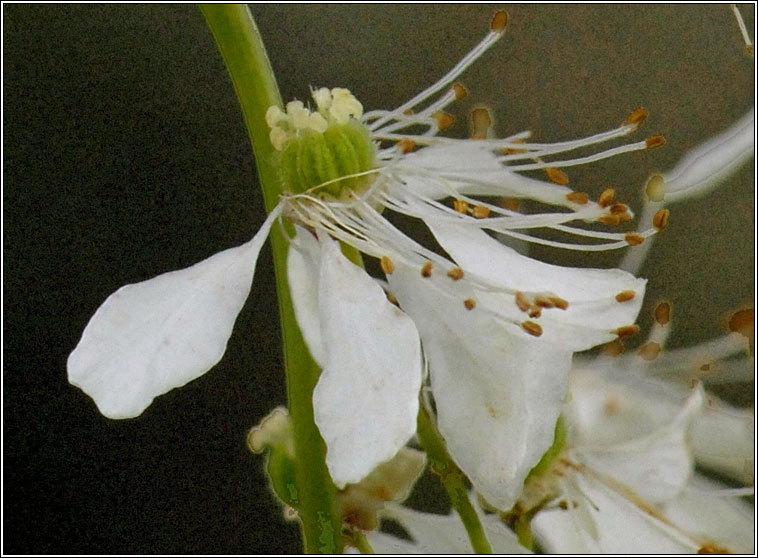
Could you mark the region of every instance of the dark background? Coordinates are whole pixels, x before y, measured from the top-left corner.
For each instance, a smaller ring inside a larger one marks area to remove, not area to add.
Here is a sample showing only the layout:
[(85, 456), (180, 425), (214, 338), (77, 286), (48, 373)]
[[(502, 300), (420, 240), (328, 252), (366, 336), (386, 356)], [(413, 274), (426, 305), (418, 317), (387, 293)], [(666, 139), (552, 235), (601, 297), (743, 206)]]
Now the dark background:
[[(297, 526), (285, 522), (262, 477), (262, 459), (245, 450), (245, 432), (285, 398), (270, 250), (263, 248), (251, 296), (238, 321), (224, 359), (207, 375), (158, 399), (140, 418), (117, 422), (102, 418), (89, 398), (66, 382), (65, 362), (92, 313), (117, 287), (186, 266), (250, 238), (265, 218), (250, 147), (229, 79), (198, 9), (193, 5), (3, 5), (4, 58), (4, 552), (9, 553), (275, 553), (299, 551)], [(539, 141), (555, 141), (594, 133), (617, 125), (634, 108), (645, 105), (652, 115), (634, 141), (656, 132), (668, 138), (667, 147), (568, 170), (573, 186), (594, 196), (611, 185), (636, 209), (640, 190), (650, 172), (668, 170), (686, 150), (730, 125), (753, 104), (754, 61), (746, 56), (733, 16), (726, 4), (689, 6), (507, 6), (511, 19), (506, 37), (462, 78), (472, 93), (459, 107), (455, 133), (465, 133), (465, 112), (479, 103), (494, 108), (500, 136), (531, 128)], [(308, 96), (308, 86), (349, 87), (368, 109), (395, 107), (443, 74), (484, 34), (495, 6), (426, 6), (255, 5), (251, 8), (266, 42), (285, 101)], [(673, 300), (675, 324), (670, 346), (688, 345), (720, 335), (724, 316), (754, 299), (754, 178), (752, 162), (714, 195), (672, 207), (671, 226), (656, 242), (643, 273), (652, 280), (640, 322), (645, 327), (657, 299)], [(561, 263), (611, 267), (622, 254), (570, 254), (534, 249), (531, 254)], [(754, 386), (731, 386), (729, 397), (752, 405)], [(748, 4), (742, 12), (752, 30), (755, 9)]]

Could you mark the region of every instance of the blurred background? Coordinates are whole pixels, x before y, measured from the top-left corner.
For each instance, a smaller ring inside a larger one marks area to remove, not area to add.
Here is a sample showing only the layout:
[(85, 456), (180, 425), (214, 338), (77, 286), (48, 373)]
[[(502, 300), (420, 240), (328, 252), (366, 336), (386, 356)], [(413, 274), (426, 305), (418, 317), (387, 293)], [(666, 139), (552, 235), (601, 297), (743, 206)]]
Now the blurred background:
[[(199, 10), (193, 5), (3, 5), (4, 93), (4, 552), (29, 554), (184, 553), (276, 553), (300, 551), (298, 528), (284, 520), (262, 477), (262, 458), (247, 452), (245, 434), (275, 406), (286, 403), (270, 250), (263, 249), (250, 298), (239, 318), (223, 360), (207, 375), (158, 399), (140, 418), (116, 422), (101, 417), (90, 398), (66, 382), (66, 359), (94, 311), (117, 287), (187, 266), (249, 239), (265, 218), (251, 150), (232, 86)], [(668, 139), (665, 147), (567, 170), (573, 187), (595, 197), (608, 186), (635, 209), (640, 208), (640, 191), (651, 172), (669, 170), (684, 152), (733, 123), (754, 104), (754, 68), (728, 5), (504, 6), (511, 16), (506, 36), (462, 77), (471, 95), (452, 110), (459, 118), (451, 134), (465, 136), (468, 111), (479, 104), (493, 108), (500, 137), (530, 128), (536, 141), (562, 141), (616, 127), (635, 107), (646, 106), (651, 116), (634, 141), (657, 132)], [(310, 86), (348, 87), (368, 109), (395, 107), (439, 78), (485, 34), (496, 5), (252, 5), (285, 101), (307, 98)], [(730, 312), (754, 303), (755, 227), (753, 160), (716, 192), (702, 199), (673, 205), (670, 226), (657, 240), (641, 274), (651, 280), (639, 323), (646, 328), (657, 300), (671, 300), (675, 319), (670, 347), (687, 346), (719, 335)], [(564, 253), (533, 248), (531, 256), (568, 265), (614, 266), (623, 254)], [(726, 396), (743, 405), (753, 405), (754, 383), (728, 386)], [(741, 6), (749, 30), (754, 28), (754, 5)]]

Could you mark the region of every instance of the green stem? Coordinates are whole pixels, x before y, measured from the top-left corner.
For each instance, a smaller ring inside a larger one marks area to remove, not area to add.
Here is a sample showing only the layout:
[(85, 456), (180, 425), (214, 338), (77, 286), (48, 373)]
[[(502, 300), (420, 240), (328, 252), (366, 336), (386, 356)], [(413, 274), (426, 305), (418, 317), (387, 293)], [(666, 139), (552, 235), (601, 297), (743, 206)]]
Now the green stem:
[[(318, 365), (313, 361), (297, 325), (287, 280), (286, 269), (287, 241), (281, 231), (275, 226), (270, 233), (275, 268), (284, 351), (288, 399), (296, 450), (296, 468), (295, 475), (300, 505), (298, 509), (306, 553), (340, 553), (343, 547), (340, 516), (336, 500), (336, 491), (325, 464), (325, 446), (313, 418), (312, 393), (320, 373)], [(233, 82), (253, 148), (266, 208), (269, 213), (278, 203), (281, 188), (265, 118), (266, 110), (273, 105), (282, 106), (281, 99), (267, 55), (258, 30), (246, 5), (207, 4), (200, 7), (220, 51)]]
[(448, 454), (443, 441), (427, 412), (422, 401), (420, 407), (417, 424), (417, 432), (420, 442), (427, 454), (431, 467), (439, 476), (442, 483), (450, 498), (453, 507), (461, 518), (469, 537), (474, 552), (478, 554), (492, 554), (492, 549), (476, 511), (470, 502), (463, 475)]

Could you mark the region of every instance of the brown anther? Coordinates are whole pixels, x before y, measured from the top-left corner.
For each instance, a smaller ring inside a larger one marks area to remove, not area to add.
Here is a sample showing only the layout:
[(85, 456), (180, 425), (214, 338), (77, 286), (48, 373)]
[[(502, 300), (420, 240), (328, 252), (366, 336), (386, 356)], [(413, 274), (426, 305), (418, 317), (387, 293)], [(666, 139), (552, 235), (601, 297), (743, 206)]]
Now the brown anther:
[(579, 204), (583, 205), (588, 203), (589, 199), (587, 194), (582, 192), (572, 192), (565, 196), (568, 201)]
[(493, 123), (493, 120), (490, 109), (483, 107), (478, 107), (471, 110), (470, 126), (471, 134), (471, 138), (480, 140), (488, 138), (488, 133)]
[(547, 309), (556, 307), (550, 298), (542, 296), (536, 296), (534, 299), (536, 305), (542, 308), (547, 308)]
[(394, 272), (394, 263), (390, 259), (390, 258), (386, 256), (381, 256), (380, 263), (381, 267), (385, 274), (390, 275)]
[(610, 188), (603, 191), (600, 195), (597, 202), (600, 207), (604, 208), (610, 206), (613, 202), (615, 198), (615, 189)]
[(455, 281), (459, 280), (463, 278), (464, 274), (463, 270), (460, 268), (452, 268), (447, 274), (451, 279)]
[(671, 305), (668, 301), (664, 301), (659, 303), (656, 307), (654, 311), (654, 317), (657, 324), (663, 326), (669, 323), (671, 315)]
[(701, 365), (699, 368), (700, 371), (705, 372), (710, 372), (711, 370), (711, 364), (709, 363), (708, 363)]
[(501, 208), (515, 212), (520, 210), (521, 205), (521, 201), (519, 198), (505, 197), (500, 199), (499, 204)]
[(619, 337), (623, 337), (632, 336), (638, 334), (639, 330), (639, 326), (635, 324), (631, 324), (633, 325), (623, 326), (617, 329), (615, 332)]
[(391, 293), (387, 293), (387, 298), (389, 302), (395, 305), (397, 305), (399, 304), (397, 298)]
[(472, 216), (478, 219), (483, 219), (488, 217), (490, 213), (490, 209), (485, 206), (475, 206), (472, 210)]
[(540, 325), (534, 322), (530, 321), (526, 321), (521, 323), (521, 328), (529, 334), (533, 336), (538, 337), (542, 335), (542, 329)]
[(652, 149), (663, 145), (667, 142), (664, 137), (660, 135), (655, 135), (648, 137), (645, 141), (647, 149)]
[(406, 154), (411, 152), (415, 150), (416, 146), (415, 142), (409, 139), (402, 139), (397, 144), (398, 149), (400, 150), (402, 154)]
[(438, 125), (439, 131), (444, 131), (448, 129), (454, 122), (455, 118), (451, 115), (443, 111), (438, 111), (430, 116), (436, 121)]
[(661, 209), (654, 215), (653, 220), (653, 224), (656, 229), (661, 230), (665, 229), (667, 227), (670, 213), (668, 209)]
[(624, 223), (630, 222), (632, 219), (632, 217), (630, 213), (626, 212), (627, 213), (617, 214), (619, 224)]
[(641, 107), (634, 110), (626, 119), (621, 126), (634, 125), (635, 129), (640, 127), (645, 121), (649, 114), (647, 110)]
[(531, 306), (529, 310), (528, 314), (530, 318), (538, 318), (541, 316), (542, 310), (539, 306)]
[(476, 302), (472, 299), (467, 299), (465, 300), (464, 301), (464, 306), (465, 306), (467, 310), (471, 310), (475, 308)]
[(421, 273), (422, 277), (427, 278), (431, 277), (432, 269), (432, 263), (433, 262), (427, 261), (422, 268)]
[(559, 169), (550, 167), (544, 169), (548, 178), (550, 181), (559, 185), (566, 186), (569, 181), (567, 174)]
[(403, 115), (408, 116), (412, 116), (414, 113), (414, 111), (410, 108), (403, 111)]
[(698, 554), (731, 554), (732, 552), (722, 547), (717, 546), (715, 543), (707, 543), (698, 550)]
[(617, 339), (605, 345), (603, 352), (604, 355), (614, 357), (619, 355), (624, 352), (624, 347), (622, 341), (619, 339)]
[(456, 82), (452, 85), (452, 89), (455, 94), (456, 100), (461, 100), (467, 97), (468, 93), (467, 89), (460, 82)]
[(645, 190), (647, 196), (650, 201), (658, 202), (663, 201), (666, 189), (664, 176), (656, 174), (651, 176), (646, 183)]
[(656, 359), (659, 355), (661, 351), (661, 347), (659, 343), (652, 342), (648, 342), (641, 346), (637, 354), (643, 359), (647, 361), (651, 361)]
[(558, 502), (558, 508), (565, 511), (569, 509), (568, 502), (564, 501), (566, 500), (562, 500)]
[(695, 389), (695, 388), (698, 384), (698, 379), (694, 378), (691, 378), (689, 384), (690, 389)]
[(508, 15), (506, 11), (502, 10), (498, 11), (494, 14), (490, 23), (490, 31), (497, 33), (503, 33), (507, 25), (508, 19)]
[(728, 324), (730, 331), (740, 333), (742, 333), (747, 330), (754, 328), (754, 308), (748, 308), (750, 309), (740, 310), (734, 313), (731, 317)]
[(609, 214), (598, 217), (598, 221), (604, 224), (613, 226), (614, 225), (618, 225), (621, 221), (621, 216), (617, 214)]
[[(501, 153), (505, 155), (520, 154), (527, 153), (527, 149), (509, 148), (501, 148)], [(516, 139), (510, 143), (516, 144), (520, 144), (525, 143), (525, 139)]]
[(627, 243), (631, 246), (635, 246), (643, 243), (645, 239), (643, 236), (637, 233), (627, 233), (624, 238)]
[(550, 300), (551, 300), (555, 307), (561, 310), (565, 310), (568, 308), (569, 304), (566, 300), (556, 296), (549, 296)]
[(618, 293), (615, 297), (616, 301), (620, 303), (629, 301), (634, 299), (635, 295), (635, 291), (631, 290), (626, 290)]
[(524, 312), (528, 311), (531, 306), (531, 304), (527, 298), (522, 292), (518, 291), (515, 296), (515, 300), (516, 304), (521, 311)]
[(610, 212), (613, 214), (622, 214), (628, 212), (628, 208), (629, 207), (624, 204), (619, 203), (617, 204), (613, 204), (610, 208)]
[(455, 211), (462, 214), (467, 214), (468, 208), (468, 204), (469, 203), (464, 200), (459, 200), (457, 199), (453, 201)]

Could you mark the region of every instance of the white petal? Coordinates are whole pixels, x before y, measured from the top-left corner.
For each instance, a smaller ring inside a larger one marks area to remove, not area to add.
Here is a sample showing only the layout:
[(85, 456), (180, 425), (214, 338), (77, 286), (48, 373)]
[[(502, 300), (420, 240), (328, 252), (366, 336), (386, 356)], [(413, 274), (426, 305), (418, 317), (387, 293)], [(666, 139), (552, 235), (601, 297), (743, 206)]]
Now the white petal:
[[(589, 269), (564, 267), (543, 263), (525, 256), (502, 244), (479, 229), (439, 223), (426, 223), (439, 243), (464, 270), (485, 279), (491, 284), (516, 291), (533, 292), (551, 292), (569, 302), (567, 310), (553, 309), (542, 311), (544, 341), (564, 344), (566, 348), (576, 351), (587, 349), (615, 338), (611, 331), (634, 322), (641, 306), (646, 282), (620, 270)], [(614, 298), (619, 292), (634, 291), (634, 299), (620, 303)], [(514, 316), (522, 321), (528, 318), (525, 313)]]
[(571, 519), (580, 510), (551, 510), (539, 512), (532, 521), (531, 525), (537, 541), (549, 553), (569, 553), (644, 554), (694, 553), (699, 547), (685, 535), (593, 479), (576, 476), (574, 480), (584, 498), (579, 498), (578, 504), (590, 515), (595, 525), (595, 538), (584, 530), (576, 531), (579, 524)]
[(669, 202), (704, 195), (726, 179), (754, 154), (754, 109), (752, 109), (729, 129), (699, 145), (685, 155), (676, 167), (666, 174), (666, 188), (665, 201)]
[(694, 465), (692, 453), (687, 442), (688, 432), (694, 418), (702, 409), (704, 397), (702, 388), (698, 387), (688, 399), (683, 409), (670, 423), (664, 424), (655, 431), (643, 437), (617, 444), (577, 448), (577, 454), (581, 456), (581, 461), (597, 472), (613, 477), (649, 502), (659, 502), (674, 498), (682, 491), (690, 478)]
[(249, 293), (258, 255), (273, 222), (280, 212), (279, 207), (270, 214), (257, 234), (246, 244), (219, 253), (186, 269), (170, 272), (140, 283), (124, 286), (109, 297), (99, 308), (86, 327), (79, 343), (68, 359), (68, 380), (92, 397), (103, 415), (115, 419), (137, 417), (148, 407), (154, 398), (201, 376), (217, 363), (224, 353), (236, 319)]
[[(533, 199), (548, 204), (565, 205), (567, 191), (565, 187), (525, 177), (509, 170), (499, 162), (491, 150), (473, 141), (461, 144), (427, 147), (404, 157), (401, 167), (409, 168), (410, 172), (402, 174), (402, 178), (421, 195), (435, 199), (445, 198), (456, 194), (509, 196)], [(414, 174), (414, 169), (422, 171)], [(430, 179), (434, 175), (439, 179)]]
[(325, 355), (324, 369), (314, 391), (314, 408), (315, 420), (327, 445), (326, 462), (335, 484), (340, 488), (359, 481), (379, 464), (392, 458), (415, 432), (422, 367), (420, 341), (414, 324), (403, 312), (389, 302), (380, 286), (362, 269), (349, 262), (341, 253), (337, 244), (326, 237), (322, 241), (321, 268), (319, 282), (319, 309)]
[[(401, 540), (383, 533), (370, 533), (368, 537), (374, 551), (380, 553), (441, 554), (469, 554), (473, 552), (468, 536), (460, 519), (456, 514), (446, 515), (433, 514), (420, 512), (396, 505), (387, 506), (384, 515), (396, 520), (413, 538), (413, 542)], [(529, 550), (519, 544), (516, 535), (505, 526), (496, 515), (485, 516), (479, 513), (486, 535), (495, 554), (530, 554)]]
[(398, 266), (388, 278), (392, 291), (419, 328), (430, 367), (431, 382), (437, 408), (439, 429), (453, 458), (488, 502), (501, 509), (509, 509), (520, 494), (526, 475), (551, 445), (566, 387), (572, 352), (556, 348), (524, 333), (518, 326), (496, 322), (489, 313), (481, 309), (466, 310), (463, 299), (444, 298), (445, 291), (436, 291), (430, 279), (423, 279), (418, 271)]
[(748, 503), (738, 497), (718, 495), (718, 491), (724, 486), (696, 475), (691, 485), (679, 498), (666, 504), (664, 512), (668, 518), (691, 535), (705, 542), (711, 542), (732, 553), (754, 554), (755, 518), (753, 507)]
[(308, 231), (296, 225), (296, 237), (291, 240), (288, 252), (287, 267), (288, 280), (295, 314), (300, 330), (314, 360), (322, 367), (324, 362), (324, 355), (318, 311), (318, 281), (321, 249), (317, 239)]

